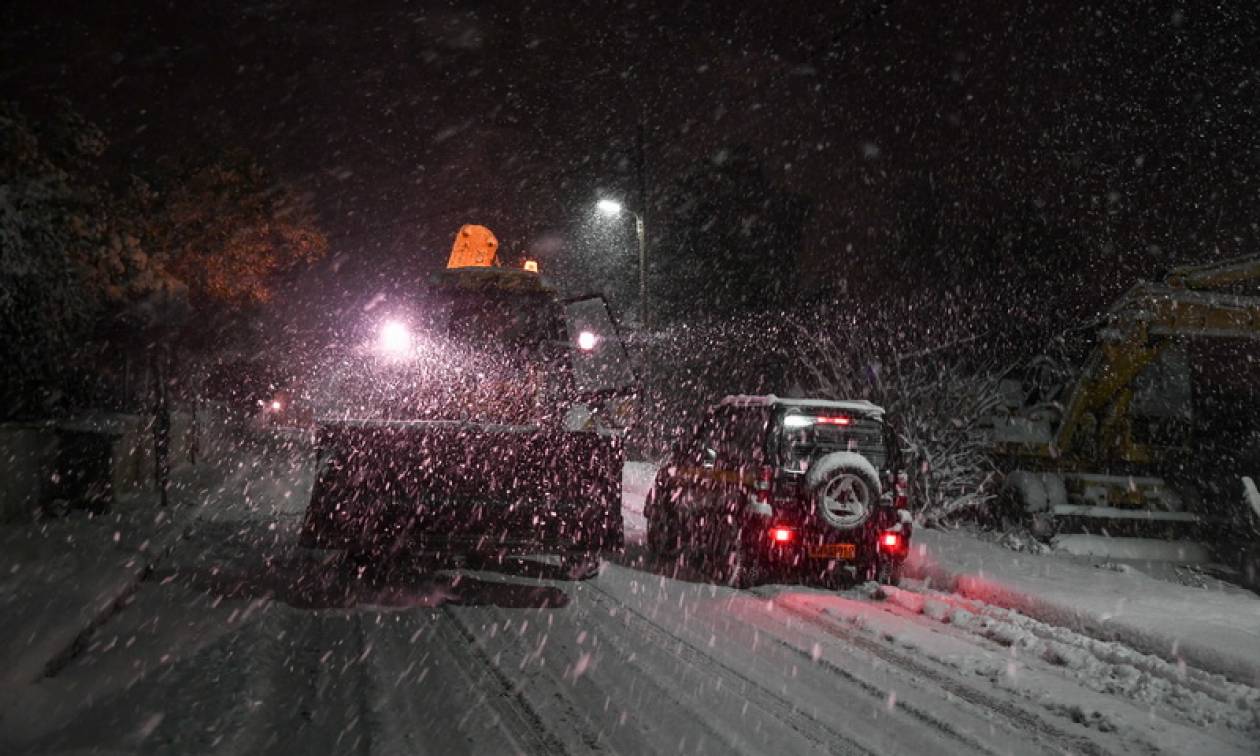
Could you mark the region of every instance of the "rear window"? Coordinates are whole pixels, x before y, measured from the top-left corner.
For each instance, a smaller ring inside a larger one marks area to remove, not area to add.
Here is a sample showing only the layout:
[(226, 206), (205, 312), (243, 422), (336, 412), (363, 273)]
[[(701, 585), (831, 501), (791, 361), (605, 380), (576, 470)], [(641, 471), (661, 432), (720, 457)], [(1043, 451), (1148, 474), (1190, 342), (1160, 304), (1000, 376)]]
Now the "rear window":
[(778, 445), (780, 466), (786, 471), (804, 473), (812, 461), (825, 454), (837, 451), (849, 451), (862, 454), (879, 470), (885, 466), (887, 458), (882, 421), (870, 418), (841, 412), (811, 412), (791, 409), (784, 412), (779, 423), (779, 441)]

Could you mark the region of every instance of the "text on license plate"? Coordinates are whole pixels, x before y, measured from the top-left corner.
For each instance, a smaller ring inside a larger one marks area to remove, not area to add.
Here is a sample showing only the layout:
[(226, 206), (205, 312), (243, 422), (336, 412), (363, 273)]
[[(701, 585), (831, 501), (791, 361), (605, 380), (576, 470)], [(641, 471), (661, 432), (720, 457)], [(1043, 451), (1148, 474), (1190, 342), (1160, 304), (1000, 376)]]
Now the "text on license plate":
[(856, 556), (856, 548), (855, 544), (845, 543), (839, 544), (823, 544), (809, 548), (809, 556), (813, 558), (819, 558), (853, 560)]

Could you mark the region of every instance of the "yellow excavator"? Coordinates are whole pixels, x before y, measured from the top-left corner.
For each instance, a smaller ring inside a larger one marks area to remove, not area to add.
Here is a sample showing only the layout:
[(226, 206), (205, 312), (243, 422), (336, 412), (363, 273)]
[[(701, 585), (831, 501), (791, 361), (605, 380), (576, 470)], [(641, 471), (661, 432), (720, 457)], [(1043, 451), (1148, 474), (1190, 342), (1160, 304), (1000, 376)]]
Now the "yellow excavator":
[(1213, 544), (1256, 540), (1254, 530), (1260, 518), (1253, 480), (1260, 471), (1260, 347), (1260, 254), (1217, 263), (1173, 269), (1159, 282), (1138, 282), (1111, 307), (1080, 371), (1070, 372), (1049, 358), (1034, 363), (1025, 380), (1007, 382), (1012, 401), (993, 427), (995, 450), (1006, 471), (1004, 497), (1030, 518), (1039, 533), (1072, 531), (1190, 537)]

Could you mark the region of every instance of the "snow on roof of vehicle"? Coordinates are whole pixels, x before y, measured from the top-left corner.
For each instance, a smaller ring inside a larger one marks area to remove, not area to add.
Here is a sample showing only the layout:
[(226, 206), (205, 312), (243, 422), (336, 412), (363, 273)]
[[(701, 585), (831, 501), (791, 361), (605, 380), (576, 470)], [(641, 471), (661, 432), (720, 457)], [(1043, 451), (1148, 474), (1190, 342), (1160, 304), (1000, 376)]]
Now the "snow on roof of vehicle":
[(832, 400), (813, 398), (779, 397), (772, 394), (767, 395), (728, 395), (721, 400), (720, 405), (735, 406), (788, 406), (806, 409), (829, 409), (854, 412), (869, 415), (880, 416), (884, 415), (884, 408), (866, 400)]

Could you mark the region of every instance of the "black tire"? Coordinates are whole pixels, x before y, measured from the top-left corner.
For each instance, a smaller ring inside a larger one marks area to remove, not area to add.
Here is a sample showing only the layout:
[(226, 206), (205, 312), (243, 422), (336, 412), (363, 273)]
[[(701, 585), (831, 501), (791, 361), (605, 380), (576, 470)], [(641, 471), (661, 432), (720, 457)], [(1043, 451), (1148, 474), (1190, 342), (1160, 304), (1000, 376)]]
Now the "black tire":
[(761, 584), (765, 578), (763, 566), (760, 561), (741, 546), (737, 546), (731, 553), (730, 558), (726, 566), (723, 583), (738, 589), (749, 589)]
[[(850, 587), (855, 579), (847, 573), (843, 563), (835, 561), (830, 561), (825, 565), (821, 565), (807, 570), (805, 574), (809, 581), (827, 589), (840, 589)], [(872, 574), (868, 569), (868, 573), (857, 573), (867, 575), (868, 579), (873, 579)]]
[(561, 570), (567, 580), (582, 581), (592, 579), (599, 574), (601, 561), (597, 554), (581, 553), (562, 555), (560, 559)]
[(674, 559), (679, 555), (681, 530), (673, 516), (665, 511), (663, 507), (656, 502), (657, 497), (654, 489), (649, 495), (652, 500), (651, 514), (647, 521), (647, 544), (649, 553), (658, 560)]
[(895, 586), (899, 584), (901, 576), (901, 563), (898, 561), (880, 559), (876, 566), (875, 573), (875, 581), (882, 585)]

